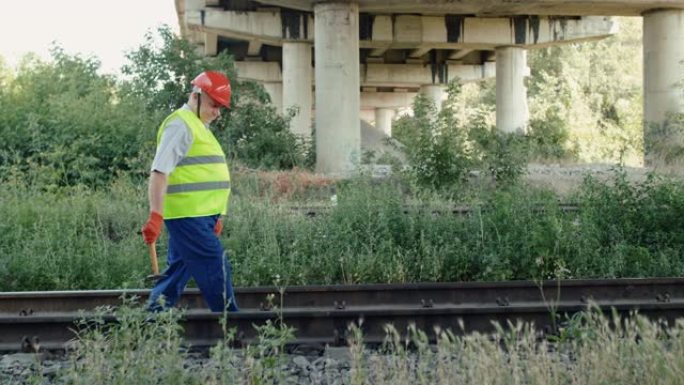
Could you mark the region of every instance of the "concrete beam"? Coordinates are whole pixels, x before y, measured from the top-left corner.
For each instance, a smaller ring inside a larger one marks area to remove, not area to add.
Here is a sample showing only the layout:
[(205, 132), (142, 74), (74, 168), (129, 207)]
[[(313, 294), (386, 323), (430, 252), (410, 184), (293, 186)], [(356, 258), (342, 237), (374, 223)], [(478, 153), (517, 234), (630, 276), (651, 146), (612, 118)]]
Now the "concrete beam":
[(457, 49), (459, 50), (454, 50), (449, 56), (450, 61), (451, 60), (458, 60), (462, 59), (469, 54), (475, 50), (469, 49)]
[[(185, 12), (192, 11), (196, 11), (204, 8), (206, 5), (204, 0), (176, 0), (176, 6), (178, 11), (182, 7)], [(179, 4), (180, 2), (180, 6), (179, 8)]]
[(381, 108), (386, 109), (393, 109), (411, 106), (417, 93), (413, 92), (401, 92), (397, 93), (393, 92), (362, 92), (360, 96), (361, 109)]
[(391, 16), (379, 15), (374, 17), (373, 33), (370, 39), (362, 40), (359, 45), (363, 48), (388, 47), (395, 49), (411, 49), (417, 47), (427, 47), (445, 49), (458, 49), (462, 48), (492, 50), (499, 46), (541, 47), (564, 43), (599, 39), (617, 33), (617, 24), (612, 18), (600, 16), (588, 16), (580, 18), (523, 16), (515, 17), (485, 18), (453, 16), (427, 16), (407, 15)]
[[(394, 14), (400, 13), (423, 14), (465, 14), (482, 16), (515, 15), (569, 15), (574, 16), (597, 15), (630, 16), (638, 16), (647, 10), (668, 8), (675, 9), (684, 9), (684, 3), (680, 0), (528, 0), (522, 1), (500, 0), (404, 0), (355, 0), (359, 7), (360, 12)], [(311, 11), (320, 0), (259, 0), (260, 3), (307, 11)]]
[(372, 49), (370, 53), (370, 57), (376, 57), (380, 58), (389, 48), (388, 46), (385, 47)]
[[(421, 64), (382, 64), (368, 63), (360, 67), (360, 79), (362, 87), (399, 87), (416, 88), (422, 85), (432, 83), (432, 72), (429, 66), (425, 66)], [(239, 78), (265, 82), (283, 82), (280, 65), (276, 62), (235, 62)], [(487, 62), (482, 65), (447, 64), (448, 82), (458, 79), (463, 83), (478, 81), (494, 77), (496, 72), (496, 64), (492, 62)]]
[(279, 63), (275, 62), (235, 62), (238, 78), (246, 80), (252, 80), (262, 82), (282, 82), (283, 79), (281, 69)]
[[(541, 47), (558, 44), (599, 39), (617, 33), (617, 24), (612, 18), (600, 16), (588, 16), (577, 19), (568, 18), (527, 16), (513, 17), (485, 18), (452, 16), (386, 15), (375, 15), (373, 21), (371, 38), (359, 41), (360, 47), (376, 50), (372, 54), (379, 57), (386, 49), (469, 49), (492, 50), (499, 46)], [(248, 12), (226, 11), (214, 8), (194, 10), (186, 9), (184, 13), (186, 30), (199, 30), (237, 39), (250, 40), (257, 39), (272, 45), (281, 45), (284, 38), (290, 38), (282, 34), (289, 29), (283, 27), (283, 16), (278, 12)], [(306, 23), (307, 36), (299, 36), (298, 40), (312, 42), (315, 29), (313, 18), (308, 17), (295, 20), (301, 23)]]
[[(259, 40), (265, 43), (280, 45), (282, 43), (283, 35), (282, 21), (280, 12), (241, 12), (225, 11), (221, 9), (208, 8), (199, 10), (186, 10), (185, 15), (185, 22), (188, 29), (194, 30), (210, 31), (222, 36), (245, 40)], [(313, 20), (310, 20), (311, 27), (313, 31)]]
[[(432, 69), (428, 66), (420, 64), (369, 64), (363, 66), (361, 81), (364, 86), (402, 87), (403, 86), (414, 87), (426, 84), (431, 84), (433, 81)], [(495, 63), (488, 62), (481, 65), (447, 64), (445, 84), (458, 78), (460, 82), (465, 83), (483, 80), (495, 76)]]
[(256, 40), (250, 40), (248, 46), (248, 51), (247, 55), (250, 56), (258, 56), (260, 53), (262, 45), (261, 41), (254, 39)]
[(410, 58), (420, 58), (427, 53), (433, 49), (429, 47), (421, 47), (411, 51), (409, 55)]

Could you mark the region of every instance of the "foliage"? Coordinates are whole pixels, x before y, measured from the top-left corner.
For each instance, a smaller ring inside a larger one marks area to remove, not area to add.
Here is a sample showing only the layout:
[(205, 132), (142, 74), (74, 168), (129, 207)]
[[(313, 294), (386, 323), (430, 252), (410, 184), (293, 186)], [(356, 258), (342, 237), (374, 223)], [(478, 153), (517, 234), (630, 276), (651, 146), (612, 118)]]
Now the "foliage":
[[(400, 179), (379, 183), (365, 177), (335, 184), (336, 201), (318, 207), (316, 216), (307, 216), (292, 208), (286, 194), (308, 199), (313, 196), (302, 191), (280, 195), (282, 178), (267, 184), (246, 181), (247, 177), (236, 173), (234, 194), (222, 241), (230, 253), (236, 286), (270, 285), (278, 275), (285, 285), (360, 283), (434, 282), (554, 278), (561, 269), (567, 278), (677, 276), (684, 274), (682, 229), (684, 214), (684, 185), (681, 181), (655, 177), (630, 185), (618, 171), (610, 182), (588, 179), (574, 197), (579, 211), (562, 212), (557, 194), (517, 184), (489, 192), (459, 190), (458, 200), (444, 200), (443, 195), (412, 188)], [(137, 231), (146, 214), (144, 187), (121, 178), (107, 192), (73, 188), (47, 192), (24, 186), (20, 179), (6, 184), (0, 192), (0, 267), (0, 291), (87, 289), (142, 287), (149, 268), (145, 248)], [(321, 195), (330, 194), (329, 181), (313, 182)], [(457, 214), (463, 204), (471, 208), (467, 215)], [(159, 255), (165, 255), (166, 241), (160, 240)]]
[[(167, 26), (159, 29), (162, 46), (156, 46), (155, 36), (149, 33), (143, 46), (128, 54), (129, 64), (123, 68), (124, 79), (117, 79), (110, 75), (99, 75), (100, 63), (96, 58), (69, 54), (57, 45), (51, 49), (51, 58), (47, 63), (29, 54), (14, 73), (0, 66), (0, 133), (3, 140), (0, 144), (0, 180), (22, 178), (43, 189), (82, 185), (98, 188), (107, 186), (118, 176), (124, 174), (137, 180), (146, 179), (150, 160), (153, 154), (158, 126), (165, 116), (184, 101), (190, 90), (189, 80), (203, 69), (220, 69), (235, 79), (232, 58), (224, 54), (211, 58), (200, 58), (188, 42), (173, 35)], [(225, 113), (216, 125), (215, 132), (232, 160), (252, 167), (285, 169), (310, 165), (304, 158), (312, 146), (297, 138), (288, 130), (290, 115), (282, 116), (275, 111), (262, 87), (253, 84), (233, 81), (233, 102), (236, 107), (232, 112)]]
[[(121, 67), (124, 78), (122, 89), (123, 94), (127, 96), (134, 96), (144, 101), (148, 112), (156, 112), (166, 115), (174, 110), (187, 100), (187, 95), (193, 90), (190, 82), (196, 75), (205, 70), (215, 70), (223, 72), (231, 79), (235, 79), (236, 73), (232, 57), (224, 52), (215, 57), (205, 57), (200, 55), (190, 42), (174, 34), (169, 26), (162, 26), (157, 31), (158, 36), (150, 32), (146, 33), (144, 43), (126, 55), (129, 63)], [(240, 82), (232, 82), (233, 96), (233, 102), (239, 98)]]
[(466, 181), (471, 170), (486, 170), (493, 180), (503, 184), (514, 184), (519, 181), (523, 173), (527, 159), (527, 138), (514, 134), (500, 133), (486, 118), (491, 112), (485, 108), (475, 109), (468, 114), (468, 123), (462, 123), (456, 110), (461, 94), (461, 85), (457, 82), (452, 82), (448, 89), (448, 97), (439, 110), (424, 96), (418, 95), (413, 104), (414, 116), (401, 118), (395, 125), (395, 136), (404, 146), (411, 176), (415, 179), (418, 185), (432, 189), (443, 190), (461, 185)]
[(570, 137), (571, 126), (564, 103), (568, 103), (571, 101), (558, 96), (559, 91), (557, 87), (558, 79), (545, 73), (538, 75), (545, 79), (536, 86), (538, 94), (534, 96), (536, 100), (534, 111), (528, 127), (529, 147), (530, 160), (551, 161), (568, 161), (577, 160), (578, 154), (576, 148), (571, 148)]
[(410, 172), (420, 185), (431, 188), (440, 189), (451, 187), (460, 183), (466, 178), (470, 161), (463, 130), (454, 113), (449, 103), (459, 92), (459, 83), (452, 83), (449, 90), (450, 100), (438, 113), (437, 108), (425, 95), (419, 95), (415, 98), (413, 106), (414, 116), (406, 118), (396, 123), (394, 130), (396, 138), (404, 144), (407, 160), (410, 167)]
[[(286, 377), (282, 369), (288, 358), (283, 349), (284, 345), (292, 340), (293, 330), (283, 325), (275, 325), (269, 321), (262, 325), (254, 325), (258, 339), (249, 344), (240, 352), (231, 346), (234, 342), (235, 329), (225, 330), (224, 339), (211, 349), (206, 364), (194, 366), (188, 364), (193, 358), (183, 337), (182, 319), (185, 313), (174, 309), (152, 314), (139, 305), (140, 298), (123, 298), (120, 306), (99, 308), (92, 314), (85, 315), (78, 321), (77, 336), (66, 353), (67, 364), (50, 375), (60, 383), (76, 385), (81, 384), (194, 384), (283, 383)], [(40, 378), (44, 373), (40, 363), (36, 362), (36, 371), (30, 378), (38, 383), (42, 383)], [(227, 314), (219, 321), (225, 324)], [(0, 381), (7, 377), (0, 375)]]
[[(336, 360), (326, 357), (324, 368), (311, 373), (297, 361), (302, 355), (288, 355), (281, 349), (283, 338), (288, 336), (288, 329), (268, 324), (257, 326), (258, 340), (241, 351), (230, 346), (234, 329), (212, 349), (207, 360), (191, 357), (180, 334), (179, 312), (173, 311), (157, 314), (153, 323), (143, 310), (128, 304), (114, 310), (100, 311), (98, 317), (84, 320), (82, 326), (89, 327), (66, 353), (68, 364), (50, 371), (47, 364), (37, 361), (29, 369), (2, 371), (0, 380), (6, 383), (120, 384), (288, 384), (317, 379), (332, 383), (393, 385), (426, 384), (527, 384), (531, 385), (570, 384), (617, 384), (634, 385), (679, 384), (684, 366), (684, 324), (681, 320), (668, 324), (637, 314), (622, 317), (615, 311), (607, 316), (593, 304), (570, 320), (559, 336), (551, 341), (539, 338), (539, 333), (532, 324), (519, 322), (503, 325), (494, 322), (492, 333), (469, 333), (466, 325), (459, 330), (437, 328), (433, 331), (421, 330), (412, 324), (401, 330), (392, 325), (386, 325), (384, 342), (378, 350), (365, 345), (362, 327), (351, 324), (348, 329), (348, 358)], [(116, 317), (119, 323), (107, 323)]]
[(558, 135), (554, 145), (538, 154), (542, 156), (550, 150), (553, 158), (558, 156), (562, 159), (578, 157), (582, 160), (639, 164), (642, 150), (642, 123), (641, 18), (619, 18), (620, 33), (598, 41), (545, 48), (529, 51), (529, 65), (532, 73), (528, 80), (528, 98), (530, 110), (532, 133), (541, 129)]
[(494, 126), (488, 125), (484, 114), (480, 113), (471, 121), (468, 134), (476, 161), (476, 167), (487, 170), (494, 180), (504, 185), (509, 185), (517, 183), (526, 171), (528, 144), (529, 138), (515, 133), (506, 133), (498, 131)]
[(43, 290), (102, 289), (110, 287), (145, 287), (144, 276), (149, 267), (146, 258), (145, 250), (137, 232), (145, 216), (146, 207), (141, 202), (145, 195), (142, 187), (133, 187), (127, 180), (121, 179), (110, 185), (107, 192), (95, 191), (81, 187), (72, 187), (45, 192), (25, 185), (23, 179), (6, 182), (0, 194), (0, 214), (4, 220), (0, 222), (0, 278), (4, 281), (0, 291), (31, 290)]
[[(668, 275), (680, 269), (679, 264), (684, 237), (681, 231), (672, 231), (684, 227), (684, 186), (681, 181), (666, 183), (663, 179), (652, 174), (643, 182), (634, 184), (628, 182), (623, 171), (617, 170), (610, 185), (587, 177), (577, 199), (584, 204), (577, 227), (579, 235), (590, 231), (597, 250), (584, 258), (596, 258), (592, 263), (584, 267), (593, 270), (592, 274), (609, 277), (647, 275), (651, 276)], [(578, 270), (579, 274), (585, 275), (585, 271)]]
[(684, 113), (677, 114), (671, 113), (666, 117), (665, 121), (660, 124), (654, 123), (649, 124), (646, 131), (644, 141), (644, 149), (646, 156), (646, 160), (651, 167), (666, 168), (681, 168), (684, 163)]
[[(595, 307), (580, 313), (582, 324), (577, 324), (571, 338), (558, 342), (540, 341), (533, 325), (519, 322), (505, 325), (494, 324), (494, 333), (466, 333), (462, 331), (437, 329), (433, 335), (410, 326), (404, 330), (397, 330), (391, 326), (387, 326), (384, 350), (367, 349), (357, 341), (360, 329), (355, 327), (350, 334), (354, 337), (350, 343), (352, 383), (359, 384), (544, 384), (647, 384), (678, 383), (682, 362), (678, 357), (682, 350), (682, 323), (678, 322), (671, 326), (633, 314), (624, 320), (616, 314), (605, 316)], [(428, 335), (436, 339), (436, 343), (431, 344)]]
[(243, 101), (231, 115), (228, 127), (224, 130), (217, 133), (217, 137), (221, 142), (227, 144), (228, 156), (244, 165), (252, 168), (285, 170), (297, 167), (302, 168), (313, 168), (314, 164), (308, 154), (312, 149), (312, 141), (293, 134), (289, 129), (289, 122), (294, 115), (294, 111), (290, 111), (284, 116), (277, 113), (275, 108), (269, 104), (270, 100), (262, 86), (252, 82), (250, 89), (243, 84), (242, 90), (243, 94), (248, 93), (253, 96), (249, 98), (243, 97)]
[(69, 365), (62, 369), (59, 374), (67, 384), (121, 384), (125, 383), (148, 384), (181, 384), (198, 383), (192, 380), (192, 373), (183, 366), (188, 356), (187, 351), (182, 346), (183, 340), (181, 335), (183, 328), (180, 323), (182, 313), (174, 309), (152, 315), (136, 305), (138, 298), (123, 298), (123, 305), (116, 308), (105, 307), (96, 309), (96, 313), (80, 319), (78, 337), (72, 347)]
[(52, 62), (46, 63), (35, 58), (27, 57), (16, 73), (0, 91), (0, 135), (4, 139), (0, 145), (0, 173), (2, 179), (10, 175), (20, 174), (32, 182), (46, 188), (59, 186), (83, 184), (94, 186), (107, 185), (119, 172), (135, 172), (140, 166), (139, 155), (144, 145), (144, 135), (139, 128), (151, 123), (151, 119), (143, 115), (137, 100), (129, 98), (122, 99), (118, 93), (113, 78), (97, 74), (100, 64), (95, 58), (67, 55), (59, 46), (51, 49)]
[[(577, 43), (528, 50), (528, 63), (531, 73), (526, 80), (530, 120), (526, 135), (530, 160), (541, 162), (564, 162), (568, 161), (601, 162), (617, 162), (621, 164), (640, 165), (642, 149), (642, 103), (641, 18), (619, 17), (620, 31), (616, 35), (598, 41)], [(473, 116), (486, 110), (492, 116), (496, 102), (496, 84), (494, 78), (464, 85), (465, 94), (459, 100), (456, 112), (464, 122), (469, 122)]]

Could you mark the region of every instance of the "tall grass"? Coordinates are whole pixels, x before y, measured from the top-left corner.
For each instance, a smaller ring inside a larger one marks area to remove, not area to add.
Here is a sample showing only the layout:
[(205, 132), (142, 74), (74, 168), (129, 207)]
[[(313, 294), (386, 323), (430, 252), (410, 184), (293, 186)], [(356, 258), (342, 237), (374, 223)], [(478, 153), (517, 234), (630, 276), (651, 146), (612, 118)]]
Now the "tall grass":
[[(558, 195), (523, 185), (493, 190), (453, 191), (450, 198), (422, 192), (395, 181), (379, 182), (361, 178), (336, 184), (337, 204), (327, 201), (327, 212), (309, 218), (290, 209), (292, 205), (311, 203), (307, 201), (289, 200), (255, 181), (241, 184), (239, 175), (221, 240), (230, 252), (236, 285), (243, 286), (272, 284), (277, 278), (285, 285), (348, 283), (487, 280), (610, 277), (679, 276), (684, 274), (684, 183), (651, 177), (644, 182), (630, 185), (619, 171), (610, 182), (587, 179), (573, 198), (580, 206), (580, 212), (563, 213), (558, 206)], [(149, 269), (146, 249), (137, 232), (147, 215), (146, 188), (120, 179), (107, 190), (68, 188), (44, 191), (11, 182), (0, 188), (0, 291), (141, 287)], [(323, 182), (317, 193), (298, 192), (294, 195), (310, 200), (328, 194), (332, 188)], [(448, 208), (463, 204), (473, 208), (469, 215), (453, 215)], [(160, 256), (165, 254), (165, 237), (159, 243)]]
[(684, 322), (679, 321), (671, 327), (637, 315), (625, 320), (617, 316), (607, 317), (596, 310), (583, 312), (570, 327), (575, 328), (574, 337), (551, 343), (540, 339), (529, 324), (508, 325), (504, 328), (500, 326), (494, 335), (479, 334), (457, 335), (448, 330), (436, 330), (432, 335), (437, 341), (436, 346), (429, 344), (427, 332), (410, 327), (404, 339), (397, 330), (389, 326), (384, 351), (370, 351), (363, 348), (355, 338), (351, 340), (350, 351), (363, 358), (352, 360), (352, 384), (500, 384), (504, 385), (521, 384), (680, 384), (684, 361), (681, 357), (684, 347)]
[[(680, 384), (684, 365), (684, 322), (680, 320), (670, 326), (634, 314), (627, 319), (602, 315), (600, 311), (590, 308), (569, 322), (563, 338), (553, 340), (541, 339), (530, 324), (512, 324), (500, 327), (492, 334), (458, 334), (451, 330), (424, 331), (411, 326), (406, 330), (399, 330), (387, 325), (385, 342), (379, 349), (369, 350), (363, 343), (363, 331), (358, 327), (350, 326), (348, 362), (336, 362), (318, 374), (325, 377), (328, 383), (392, 385), (435, 384), (549, 385), (556, 384), (622, 384), (627, 385)], [(258, 327), (259, 339), (244, 349), (231, 348), (232, 331), (210, 351), (208, 359), (192, 364), (182, 339), (178, 322), (182, 314), (174, 311), (157, 314), (155, 322), (148, 322), (149, 314), (142, 309), (125, 306), (113, 312), (119, 322), (115, 324), (101, 324), (89, 320), (91, 327), (81, 334), (68, 355), (69, 364), (52, 374), (54, 383), (75, 384), (260, 384), (315, 383), (308, 375), (298, 376), (291, 370), (293, 357), (285, 354), (283, 348), (292, 337), (292, 331), (286, 327), (269, 324)], [(29, 383), (44, 383), (39, 362)]]
[(120, 180), (104, 192), (75, 187), (51, 191), (43, 191), (24, 186), (7, 184), (0, 188), (0, 258), (0, 290), (6, 291), (19, 290), (97, 289), (123, 287), (142, 287), (144, 277), (149, 266), (144, 245), (137, 234), (145, 213), (140, 197), (144, 196), (143, 188), (136, 188)]

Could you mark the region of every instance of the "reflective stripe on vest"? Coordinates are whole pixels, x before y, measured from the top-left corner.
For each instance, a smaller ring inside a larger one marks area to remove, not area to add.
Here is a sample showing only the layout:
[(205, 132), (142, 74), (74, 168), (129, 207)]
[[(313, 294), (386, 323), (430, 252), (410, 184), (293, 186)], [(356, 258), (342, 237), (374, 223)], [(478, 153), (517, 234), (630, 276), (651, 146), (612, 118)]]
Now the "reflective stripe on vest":
[(193, 157), (186, 157), (179, 162), (176, 167), (191, 165), (206, 164), (221, 163), (225, 163), (225, 158), (221, 156), (197, 156)]
[(167, 194), (190, 192), (211, 190), (224, 189), (230, 189), (230, 182), (201, 182), (199, 183), (194, 183), (180, 184), (172, 185), (167, 187)]
[(163, 215), (165, 219), (206, 216), (226, 213), (230, 191), (230, 177), (223, 150), (217, 140), (192, 111), (185, 109), (179, 109), (167, 117), (160, 127), (157, 137), (157, 143), (160, 142), (163, 131), (168, 123), (177, 118), (181, 118), (188, 128), (192, 136), (192, 143), (185, 157), (177, 164), (175, 169), (168, 175), (168, 184), (164, 202), (164, 210)]

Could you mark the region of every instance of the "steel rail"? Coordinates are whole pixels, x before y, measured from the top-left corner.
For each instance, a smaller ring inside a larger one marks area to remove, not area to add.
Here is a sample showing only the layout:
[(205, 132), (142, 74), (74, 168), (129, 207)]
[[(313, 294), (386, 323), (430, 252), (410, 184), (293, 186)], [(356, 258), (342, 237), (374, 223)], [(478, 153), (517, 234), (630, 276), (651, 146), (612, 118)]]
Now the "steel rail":
[[(585, 303), (591, 299), (598, 301), (623, 299), (628, 300), (653, 300), (665, 302), (670, 298), (684, 298), (684, 278), (635, 278), (631, 279), (522, 281), (437, 283), (338, 285), (287, 286), (280, 288), (274, 286), (237, 288), (236, 295), (240, 308), (268, 309), (271, 302), (284, 307), (369, 306), (376, 304), (394, 304), (411, 305), (427, 303), (476, 304), (492, 304), (503, 305), (507, 303), (537, 301), (579, 301)], [(0, 292), (0, 314), (14, 315), (83, 310), (91, 310), (98, 306), (120, 306), (122, 296), (136, 296), (143, 301), (149, 296), (149, 290), (134, 289), (127, 290), (61, 291), (35, 292)], [(180, 301), (180, 306), (190, 308), (206, 308), (198, 289), (187, 289)]]
[[(410, 323), (430, 334), (435, 328), (450, 329), (456, 333), (493, 331), (493, 320), (505, 326), (510, 322), (531, 322), (541, 331), (552, 331), (558, 319), (551, 316), (552, 309), (558, 315), (571, 314), (586, 309), (589, 302), (594, 302), (604, 313), (614, 309), (623, 315), (635, 310), (651, 318), (673, 322), (684, 315), (684, 279), (665, 279), (582, 280), (533, 282), (457, 283), (393, 285), (308, 286), (286, 288), (282, 297), (284, 306), (275, 310), (245, 304), (262, 304), (265, 296), (274, 293), (274, 288), (244, 288), (238, 290), (242, 312), (227, 314), (227, 326), (238, 328), (237, 344), (249, 343), (257, 337), (254, 327), (269, 320), (283, 322), (296, 330), (297, 343), (345, 345), (349, 323), (361, 323), (365, 342), (379, 342), (385, 337), (384, 326), (390, 323), (403, 332)], [(119, 304), (122, 291), (0, 293), (0, 350), (18, 350), (23, 336), (38, 337), (43, 347), (49, 349), (63, 349), (75, 335), (76, 319), (93, 316), (94, 305), (111, 300), (110, 306)], [(219, 321), (222, 315), (189, 305), (183, 320), (186, 342), (195, 347), (213, 345), (224, 336)], [(19, 298), (23, 304), (42, 296), (33, 305), (40, 310), (29, 313), (6, 312), (6, 305), (12, 303), (16, 311)], [(78, 299), (86, 299), (81, 304), (85, 312), (80, 314), (73, 309), (67, 310), (58, 306), (40, 308), (35, 304), (58, 303), (75, 307)], [(199, 294), (194, 291), (184, 296), (185, 306), (201, 301)], [(128, 291), (144, 296), (148, 291)], [(115, 321), (111, 315), (104, 320)]]

